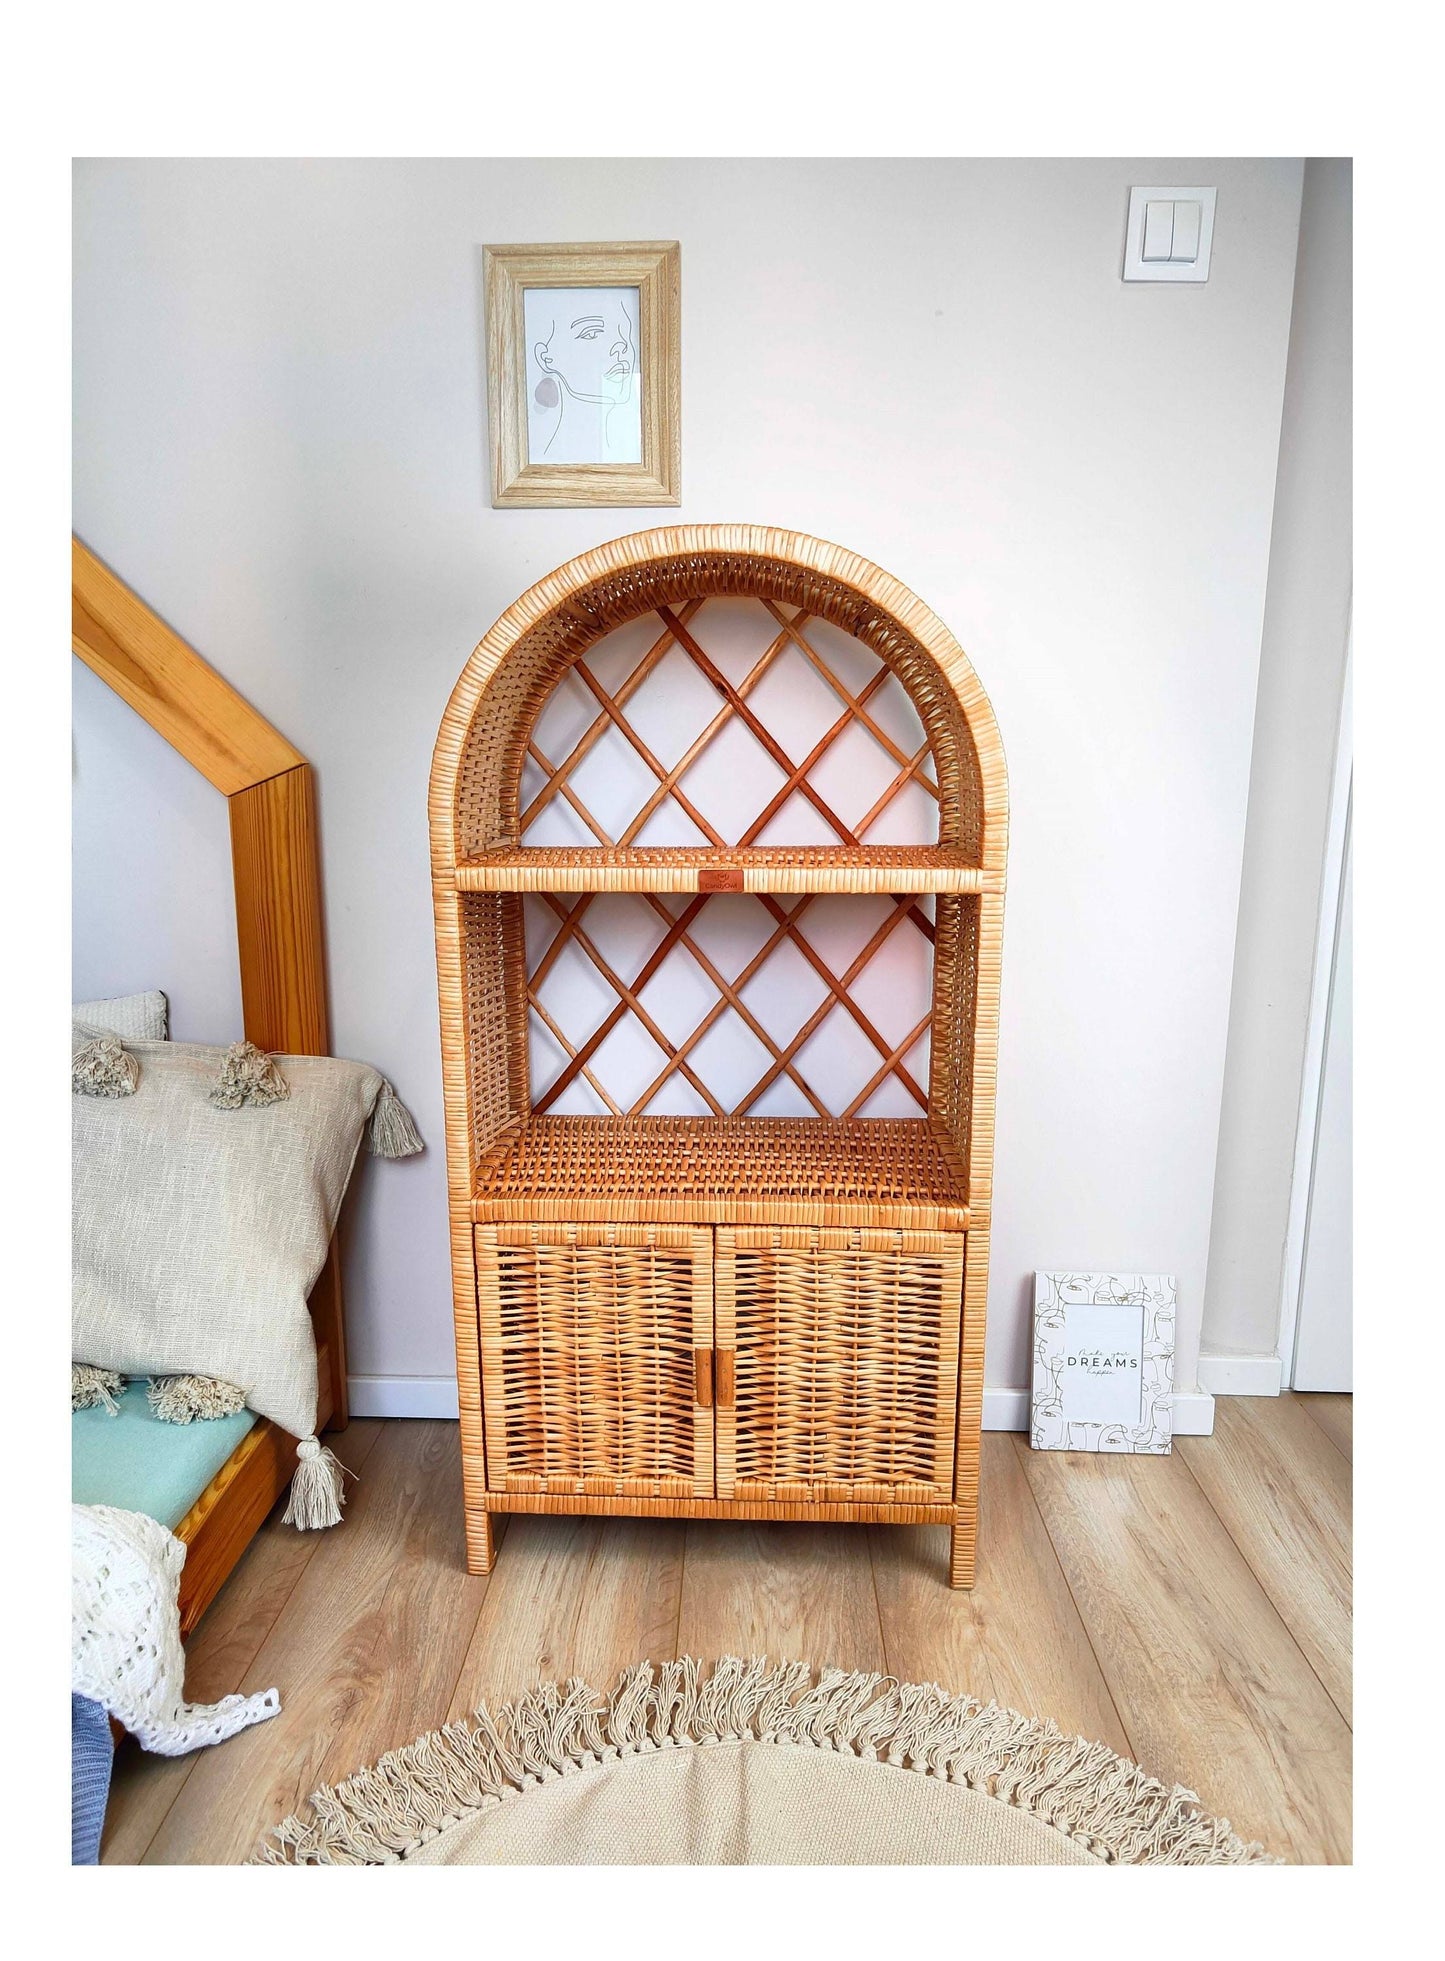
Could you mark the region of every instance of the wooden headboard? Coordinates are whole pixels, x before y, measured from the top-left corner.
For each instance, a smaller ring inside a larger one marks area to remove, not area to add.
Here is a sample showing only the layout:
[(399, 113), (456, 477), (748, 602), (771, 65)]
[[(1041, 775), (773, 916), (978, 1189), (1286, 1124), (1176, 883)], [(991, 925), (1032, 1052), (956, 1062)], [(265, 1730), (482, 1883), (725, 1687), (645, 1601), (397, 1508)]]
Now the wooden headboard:
[[(311, 767), (286, 739), (82, 544), (72, 538), (72, 639), (74, 652), (228, 799), (245, 1038), (271, 1052), (326, 1055), (329, 1042), (314, 785)], [(339, 1266), (334, 1242), (310, 1303), (319, 1346), (327, 1351), (332, 1428), (347, 1421), (347, 1380)]]

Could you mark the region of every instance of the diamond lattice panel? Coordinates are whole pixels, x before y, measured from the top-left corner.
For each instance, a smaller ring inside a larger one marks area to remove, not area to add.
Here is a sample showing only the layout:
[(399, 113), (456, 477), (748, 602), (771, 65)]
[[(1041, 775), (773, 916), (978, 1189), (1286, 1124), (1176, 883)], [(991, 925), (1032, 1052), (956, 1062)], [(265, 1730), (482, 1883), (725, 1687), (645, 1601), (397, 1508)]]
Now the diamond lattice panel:
[(926, 1109), (934, 927), (931, 900), (879, 895), (639, 895), (530, 896), (525, 903), (533, 1108), (538, 1114), (859, 1117), (918, 1116)]
[(667, 846), (932, 844), (938, 839), (938, 793), (932, 759), (919, 718), (900, 682), (872, 651), (824, 621), (767, 599), (710, 599), (649, 613), (604, 637), (571, 669), (544, 706), (533, 730), (521, 785), (520, 831), (524, 843), (536, 846), (620, 845)]

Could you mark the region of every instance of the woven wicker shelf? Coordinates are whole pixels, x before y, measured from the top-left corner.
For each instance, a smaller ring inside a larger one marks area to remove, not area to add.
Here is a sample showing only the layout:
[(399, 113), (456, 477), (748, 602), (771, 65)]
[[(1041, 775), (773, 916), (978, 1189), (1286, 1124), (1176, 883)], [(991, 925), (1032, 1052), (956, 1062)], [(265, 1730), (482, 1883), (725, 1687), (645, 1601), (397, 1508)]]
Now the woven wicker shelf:
[(951, 1526), (950, 1583), (971, 1586), (975, 1559), (1007, 800), (1003, 755), (988, 700), (956, 640), (923, 603), (874, 565), (825, 542), (760, 526), (667, 527), (614, 541), (552, 572), (509, 608), (472, 654), (440, 726), (430, 797), (466, 1538), (471, 1571), (490, 1571), (497, 1511), (941, 1522)]
[(496, 851), (458, 864), (455, 887), (461, 892), (600, 892), (609, 891), (795, 893), (826, 892), (976, 893), (985, 889), (990, 876), (961, 852), (939, 847), (657, 848), (615, 847), (605, 848), (524, 847)]
[(477, 1223), (511, 1220), (861, 1225), (962, 1230), (970, 1224), (965, 1171), (945, 1130), (925, 1119), (880, 1119), (830, 1123), (813, 1119), (718, 1119), (532, 1117), (502, 1135), (478, 1166), (471, 1212)]

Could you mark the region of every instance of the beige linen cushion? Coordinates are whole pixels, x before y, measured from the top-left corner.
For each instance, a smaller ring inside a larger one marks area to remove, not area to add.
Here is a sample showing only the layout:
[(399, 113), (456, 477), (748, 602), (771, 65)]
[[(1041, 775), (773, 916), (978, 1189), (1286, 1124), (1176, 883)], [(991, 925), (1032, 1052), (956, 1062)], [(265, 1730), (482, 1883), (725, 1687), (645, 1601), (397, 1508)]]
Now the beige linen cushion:
[(168, 1036), (168, 1000), (163, 992), (158, 990), (125, 996), (72, 1003), (72, 1020), (120, 1037), (123, 1041), (140, 1040), (166, 1040)]
[(240, 1386), (250, 1407), (303, 1440), (313, 1433), (316, 1418), (317, 1364), (307, 1298), (320, 1272), (368, 1118), (387, 1085), (369, 1065), (329, 1058), (278, 1056), (290, 1093), (284, 1101), (223, 1110), (208, 1101), (228, 1052), (218, 1047), (136, 1040), (127, 1044), (141, 1068), (133, 1095), (73, 1095), (73, 1359), (130, 1375), (201, 1374)]

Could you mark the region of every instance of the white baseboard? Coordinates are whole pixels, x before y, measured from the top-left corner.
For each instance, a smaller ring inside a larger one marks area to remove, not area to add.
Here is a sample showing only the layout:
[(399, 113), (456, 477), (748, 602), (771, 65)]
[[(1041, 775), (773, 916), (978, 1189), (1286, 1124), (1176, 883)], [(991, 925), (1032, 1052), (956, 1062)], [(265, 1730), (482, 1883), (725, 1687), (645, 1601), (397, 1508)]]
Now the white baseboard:
[(356, 1417), (457, 1419), (460, 1412), (456, 1377), (410, 1377), (354, 1375), (348, 1378), (350, 1413)]
[(1255, 1354), (1201, 1353), (1197, 1371), (1201, 1385), (1214, 1395), (1278, 1397), (1282, 1390), (1283, 1364), (1278, 1354)]
[[(353, 1376), (349, 1378), (350, 1409), (355, 1417), (457, 1419), (458, 1393), (455, 1377)], [(983, 1427), (988, 1430), (1028, 1430), (1030, 1397), (1026, 1390), (985, 1390), (983, 1402)], [(1212, 1395), (1188, 1391), (1174, 1397), (1174, 1431), (1176, 1435), (1210, 1435), (1213, 1429), (1214, 1408)]]
[(1029, 1429), (1031, 1397), (1029, 1391), (993, 1389), (984, 1390), (982, 1424), (985, 1430), (1012, 1431), (1025, 1431)]
[[(1030, 1393), (1023, 1390), (985, 1390), (983, 1401), (983, 1429), (1026, 1431), (1030, 1428)], [(1177, 1436), (1211, 1435), (1214, 1427), (1214, 1400), (1212, 1394), (1197, 1391), (1177, 1393), (1173, 1399), (1173, 1433)]]
[(1215, 1422), (1215, 1397), (1202, 1386), (1198, 1391), (1176, 1393), (1173, 1399), (1173, 1435), (1178, 1436), (1209, 1436), (1213, 1434)]

